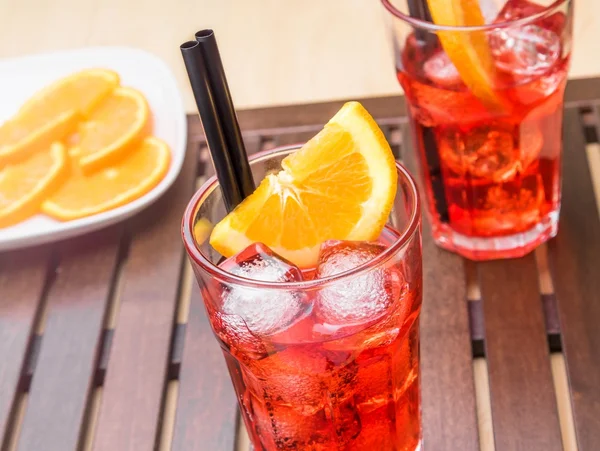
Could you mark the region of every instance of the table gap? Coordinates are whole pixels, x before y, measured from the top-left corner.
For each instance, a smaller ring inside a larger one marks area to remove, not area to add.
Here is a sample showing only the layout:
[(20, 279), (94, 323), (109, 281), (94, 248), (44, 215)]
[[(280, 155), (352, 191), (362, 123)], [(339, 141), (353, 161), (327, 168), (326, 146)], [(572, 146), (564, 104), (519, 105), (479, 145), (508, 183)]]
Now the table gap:
[(186, 257), (183, 267), (180, 294), (176, 315), (176, 320), (178, 324), (186, 324), (188, 320), (192, 284), (195, 282), (191, 266)]
[(16, 451), (25, 414), (27, 405), (28, 397), (28, 393), (20, 393), (17, 398), (14, 413), (14, 420), (11, 424), (11, 428), (8, 428), (5, 444), (2, 449), (6, 449), (6, 451)]
[(99, 355), (94, 382), (95, 387), (99, 387), (103, 385), (107, 370), (115, 327), (117, 326), (117, 319), (121, 301), (121, 296), (124, 280), (125, 269), (128, 259), (129, 248), (131, 241), (131, 237), (127, 232), (123, 232), (121, 238), (117, 257), (117, 261), (105, 315)]
[(552, 353), (550, 357), (551, 361), (551, 369), (557, 402), (560, 427), (564, 451), (578, 451), (574, 422), (574, 418), (572, 408), (570, 391), (565, 361), (563, 353)]
[[(21, 377), (20, 388), (20, 392), (27, 392), (30, 386), (41, 346), (42, 335), (47, 317), (47, 304), (48, 294), (52, 287), (56, 279), (56, 275), (59, 270), (59, 263), (57, 254), (53, 248), (50, 253), (45, 281), (40, 296), (40, 300), (36, 311), (32, 329), (34, 333), (27, 348), (25, 355), (26, 355)], [(9, 421), (9, 430), (11, 429), (12, 415)]]
[(592, 181), (594, 189), (594, 193), (596, 198), (598, 211), (600, 211), (600, 143), (590, 143), (586, 145), (586, 152), (588, 160), (588, 164), (592, 175)]
[(163, 412), (163, 420), (160, 429), (160, 436), (157, 448), (160, 451), (170, 451), (173, 437), (178, 395), (179, 383), (177, 380), (168, 381)]
[(55, 248), (52, 248), (50, 255), (48, 269), (44, 286), (41, 295), (40, 301), (34, 322), (33, 331), (34, 329), (36, 335), (42, 335), (43, 333), (47, 317), (47, 296), (55, 281), (57, 272), (60, 271), (60, 263), (58, 254)]
[(595, 196), (597, 203), (598, 212), (600, 213), (600, 141), (598, 137), (598, 129), (600, 126), (600, 118), (599, 114), (600, 105), (595, 105), (595, 107), (590, 106), (588, 109), (584, 107), (579, 109), (580, 116), (581, 116), (584, 128), (584, 135), (587, 143), (585, 147), (587, 156), (589, 169), (591, 173), (591, 177)]
[(476, 407), (480, 445), (480, 451), (495, 451), (493, 424), (492, 418), (491, 403), (489, 383), (488, 368), (486, 359), (482, 357), (478, 357), (473, 360), (474, 381), (475, 383)]
[(253, 448), (251, 446), (249, 436), (246, 428), (244, 423), (241, 419), (238, 410), (238, 425), (236, 439), (236, 444), (235, 451), (252, 451)]
[(469, 327), (471, 338), (472, 353), (474, 358), (485, 358), (485, 327), (483, 311), (483, 307), (475, 262), (464, 259), (464, 268), (466, 288), (466, 304), (468, 309)]
[(551, 353), (558, 353), (562, 352), (562, 341), (560, 329), (560, 323), (558, 315), (558, 308), (557, 301), (549, 269), (547, 250), (547, 244), (544, 243), (534, 251), (538, 275), (540, 296), (542, 304), (549, 348)]
[(131, 241), (131, 236), (126, 232), (122, 233), (114, 278), (110, 294), (105, 318), (104, 327), (106, 329), (115, 329), (121, 300), (120, 296), (122, 291), (124, 279), (124, 269), (128, 260), (129, 248)]
[(81, 451), (92, 451), (92, 448), (95, 435), (95, 430), (100, 409), (102, 402), (103, 387), (97, 387), (93, 392), (89, 407), (88, 420), (85, 428), (85, 432), (82, 438), (81, 445)]

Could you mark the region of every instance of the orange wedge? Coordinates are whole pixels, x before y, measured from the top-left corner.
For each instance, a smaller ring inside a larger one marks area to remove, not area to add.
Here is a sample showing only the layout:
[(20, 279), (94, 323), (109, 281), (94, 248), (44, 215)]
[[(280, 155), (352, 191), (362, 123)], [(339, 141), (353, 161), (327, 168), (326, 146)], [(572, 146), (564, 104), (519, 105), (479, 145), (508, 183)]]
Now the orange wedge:
[(230, 257), (255, 242), (262, 242), (280, 255), (303, 267), (312, 267), (316, 264), (321, 243), (329, 239), (354, 240), (374, 240), (379, 236), (391, 210), (396, 191), (397, 175), (393, 154), (382, 132), (373, 119), (360, 103), (350, 102), (345, 104), (320, 132), (298, 151), (285, 158), (282, 163), (283, 171), (267, 176), (252, 195), (246, 198), (238, 207), (214, 227), (210, 239), (211, 245), (224, 256)]
[(76, 168), (69, 179), (47, 200), (42, 205), (42, 211), (46, 214), (57, 219), (64, 221), (80, 218), (107, 211), (127, 203), (140, 197), (148, 192), (157, 185), (167, 172), (170, 161), (170, 152), (167, 144), (155, 137), (147, 137), (127, 154), (128, 155), (117, 164), (86, 175)]
[[(444, 30), (437, 33), (444, 50), (457, 69), (463, 81), (473, 94), (481, 100), (486, 107), (499, 112), (505, 110), (505, 106), (502, 101), (493, 90), (496, 69), (485, 31), (452, 31)], [(485, 24), (485, 20), (477, 0), (427, 0), (434, 23), (447, 26), (480, 26)]]
[(74, 146), (68, 151), (78, 162), (83, 171), (87, 173), (116, 164), (130, 149), (132, 145), (139, 143), (148, 130), (150, 113), (148, 105), (143, 95), (134, 89), (120, 87), (116, 89), (91, 111), (86, 121), (80, 124), (78, 136), (76, 136)]
[(9, 165), (0, 171), (0, 227), (6, 227), (22, 221), (37, 212), (43, 199), (59, 187), (66, 179), (68, 175), (68, 156), (65, 148), (62, 144), (56, 143), (51, 146), (49, 150), (37, 152), (29, 158), (17, 164)]
[(68, 133), (73, 131), (77, 122), (76, 117), (81, 114), (85, 115), (94, 105), (119, 85), (119, 75), (110, 70), (96, 69), (88, 69), (61, 79), (44, 88), (35, 94), (21, 107), (13, 118), (0, 126), (0, 165), (7, 164), (26, 158), (35, 150), (47, 148), (55, 140), (60, 140)]

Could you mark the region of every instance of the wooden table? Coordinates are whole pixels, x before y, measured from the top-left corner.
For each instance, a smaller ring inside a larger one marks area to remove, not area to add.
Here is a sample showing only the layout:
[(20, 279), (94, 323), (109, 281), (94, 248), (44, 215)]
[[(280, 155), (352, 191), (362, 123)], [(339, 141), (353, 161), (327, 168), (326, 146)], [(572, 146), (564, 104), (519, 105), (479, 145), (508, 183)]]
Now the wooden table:
[[(238, 417), (234, 394), (218, 347), (207, 323), (200, 296), (187, 264), (179, 235), (182, 212), (197, 184), (212, 172), (198, 119), (190, 115), (187, 160), (176, 184), (159, 202), (126, 223), (90, 235), (55, 244), (0, 254), (0, 407), (0, 434), (3, 450), (36, 451), (94, 450), (99, 451), (191, 450), (224, 451), (248, 448), (246, 437), (237, 431)], [(596, 451), (600, 445), (600, 311), (600, 148), (597, 129), (600, 111), (600, 79), (569, 82), (566, 105), (563, 204), (558, 238), (522, 259), (473, 263), (434, 247), (426, 222), (423, 243), (425, 286), (422, 320), (422, 382), (424, 447), (426, 451), (451, 450)], [(308, 139), (337, 111), (341, 102), (241, 111), (240, 120), (249, 152)], [(377, 118), (397, 154), (413, 167), (404, 101), (399, 97), (365, 99), (363, 103)]]

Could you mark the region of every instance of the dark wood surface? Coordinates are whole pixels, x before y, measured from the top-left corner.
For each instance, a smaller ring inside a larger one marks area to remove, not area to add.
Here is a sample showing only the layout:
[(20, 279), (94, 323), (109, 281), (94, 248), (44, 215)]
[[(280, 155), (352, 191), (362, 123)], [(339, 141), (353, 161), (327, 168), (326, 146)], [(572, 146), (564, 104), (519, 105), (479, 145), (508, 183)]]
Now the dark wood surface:
[[(434, 244), (429, 224), (424, 215), (422, 237), (424, 280), (423, 304), (420, 322), (421, 330), (421, 361), (422, 405), (424, 444), (426, 450), (443, 450), (451, 443), (454, 449), (467, 451), (479, 449), (479, 442), (475, 401), (475, 389), (468, 315), (466, 281), (464, 275), (462, 258), (439, 248)], [(403, 137), (402, 152), (403, 160), (412, 174), (418, 174), (419, 169), (412, 148), (411, 132), (407, 124), (401, 128)]]
[[(81, 450), (89, 442), (93, 450), (140, 451), (157, 449), (233, 451), (239, 419), (233, 391), (218, 347), (205, 316), (198, 287), (193, 286), (186, 324), (177, 324), (185, 262), (180, 236), (181, 216), (199, 175), (204, 179), (212, 172), (198, 118), (189, 116), (188, 153), (183, 172), (172, 189), (159, 201), (126, 223), (87, 236), (42, 247), (0, 254), (0, 419), (1, 449), (8, 451), (11, 442), (21, 451)], [(600, 224), (585, 147), (592, 141), (596, 152), (600, 79), (570, 81), (566, 99), (563, 201), (559, 237), (547, 245), (555, 292), (541, 295), (534, 256), (516, 260), (465, 265), (464, 259), (435, 247), (425, 221), (423, 238), (424, 278), (424, 302), (421, 323), (421, 363), (424, 451), (477, 450), (484, 441), (478, 421), (473, 360), (486, 358), (492, 414), (491, 430), (496, 450), (558, 450), (563, 448), (550, 362), (552, 352), (564, 352), (578, 450), (596, 451), (600, 442), (600, 276)], [(240, 111), (239, 116), (249, 154), (280, 145), (302, 142), (314, 135), (344, 102), (339, 102)], [(403, 98), (399, 97), (365, 99), (363, 103), (378, 120), (394, 151), (416, 173)], [(466, 269), (477, 273), (482, 298), (467, 300)], [(172, 380), (178, 381), (177, 391), (166, 390)]]
[(496, 450), (543, 451), (562, 450), (562, 444), (550, 363), (550, 359), (534, 255), (530, 254), (520, 259), (492, 261), (477, 264), (484, 311), (486, 354), (488, 365), (490, 392)]
[[(600, 238), (600, 223), (594, 219), (598, 217), (597, 203), (593, 191), (593, 186), (586, 156), (580, 149), (586, 144), (578, 110), (567, 110), (565, 116), (564, 134), (565, 138), (565, 157), (563, 163), (564, 177), (560, 231), (556, 239), (549, 244), (549, 258), (558, 304), (562, 342), (566, 358), (579, 450), (592, 450), (600, 448)], [(597, 145), (592, 151), (600, 152)], [(598, 117), (596, 113), (596, 126)]]
[(9, 424), (12, 420), (18, 395), (22, 391), (21, 376), (28, 362), (28, 351), (31, 347), (31, 341), (40, 311), (38, 307), (44, 294), (45, 282), (49, 272), (50, 260), (50, 249), (46, 247), (5, 253), (0, 258), (0, 358), (2, 363), (0, 367), (0, 431), (4, 448), (10, 435)]
[[(189, 316), (180, 375), (179, 398), (172, 449), (176, 451), (190, 451), (203, 449), (212, 450), (233, 450), (235, 442), (237, 409), (236, 400), (220, 348), (215, 342), (202, 302), (198, 286), (194, 283), (189, 310)], [(209, 342), (214, 346), (206, 346)]]
[(46, 298), (46, 314), (43, 337), (35, 365), (35, 376), (32, 380), (27, 407), (18, 444), (18, 450), (56, 450), (75, 449), (79, 440), (79, 431), (83, 429), (87, 402), (92, 389), (104, 319), (116, 266), (121, 228), (117, 227), (82, 238), (75, 239), (60, 246), (59, 270)]
[[(117, 326), (112, 343), (109, 365), (104, 383), (103, 397), (93, 449), (99, 451), (152, 449), (157, 440), (171, 348), (172, 334), (179, 292), (179, 286), (184, 254), (180, 236), (180, 229), (182, 213), (194, 190), (197, 158), (193, 152), (188, 152), (180, 176), (164, 198), (155, 206), (155, 212), (147, 211), (136, 217), (131, 224), (131, 240), (128, 252), (117, 317)], [(158, 219), (156, 211), (161, 213)]]

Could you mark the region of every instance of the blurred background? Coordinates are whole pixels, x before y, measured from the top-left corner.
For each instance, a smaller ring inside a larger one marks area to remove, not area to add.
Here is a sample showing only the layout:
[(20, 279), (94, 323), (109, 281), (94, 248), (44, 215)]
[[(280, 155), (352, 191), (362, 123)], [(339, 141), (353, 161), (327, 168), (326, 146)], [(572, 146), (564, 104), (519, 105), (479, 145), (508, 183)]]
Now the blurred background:
[[(144, 49), (163, 59), (175, 73), (184, 98), (186, 111), (194, 112), (194, 105), (178, 46), (199, 29), (209, 27), (215, 30), (237, 108), (378, 96), (401, 93), (394, 75), (391, 44), (384, 21), (384, 10), (378, 0), (0, 0), (0, 57), (5, 58), (50, 51), (95, 46), (130, 46)], [(600, 2), (596, 0), (575, 0), (574, 49), (570, 77), (575, 78), (600, 75)]]

